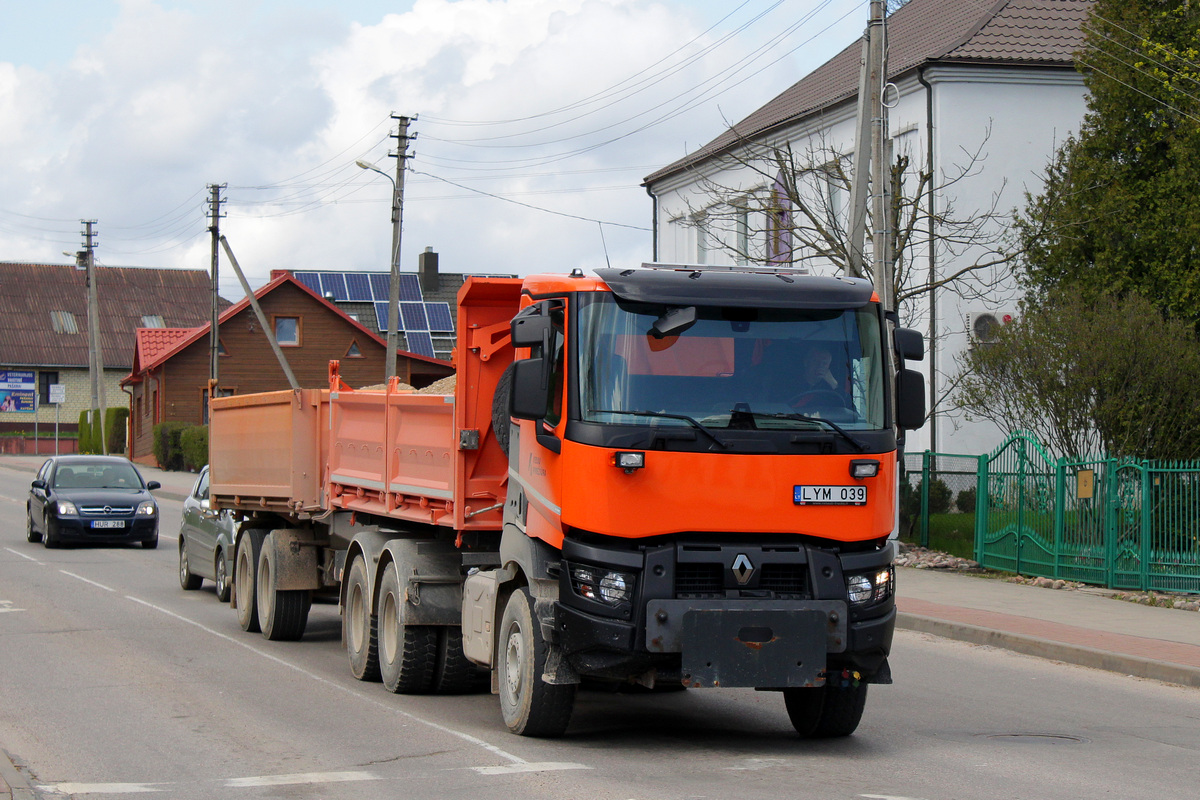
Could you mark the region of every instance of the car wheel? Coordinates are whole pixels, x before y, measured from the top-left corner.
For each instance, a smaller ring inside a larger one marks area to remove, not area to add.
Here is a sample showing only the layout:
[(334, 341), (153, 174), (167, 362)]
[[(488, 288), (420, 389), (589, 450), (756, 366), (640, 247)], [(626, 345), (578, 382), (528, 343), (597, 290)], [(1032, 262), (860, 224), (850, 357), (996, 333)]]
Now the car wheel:
[(182, 536), (179, 542), (179, 574), (180, 584), (183, 590), (190, 591), (198, 590), (202, 584), (202, 577), (190, 572), (186, 549), (186, 542)]
[(225, 556), (223, 550), (219, 549), (217, 553), (214, 567), (214, 571), (217, 597), (220, 602), (225, 603), (229, 601), (231, 594), (231, 588), (229, 583)]
[(27, 541), (33, 543), (37, 543), (42, 541), (42, 535), (34, 530), (32, 515), (31, 511), (27, 509)]
[(60, 543), (55, 523), (45, 518), (44, 523), (44, 529), (45, 527), (43, 542), (45, 548), (49, 549), (58, 548)]
[(156, 549), (158, 545), (158, 539), (157, 534), (151, 539), (143, 540), (140, 545), (145, 549)]

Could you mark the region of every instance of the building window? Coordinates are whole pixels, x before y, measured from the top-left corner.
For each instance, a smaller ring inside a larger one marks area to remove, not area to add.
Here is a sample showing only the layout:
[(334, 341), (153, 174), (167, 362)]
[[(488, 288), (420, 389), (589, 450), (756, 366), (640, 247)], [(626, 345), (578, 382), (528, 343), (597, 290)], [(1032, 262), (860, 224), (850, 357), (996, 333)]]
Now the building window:
[(749, 264), (751, 240), (750, 225), (750, 209), (746, 206), (740, 205), (736, 207), (736, 229), (737, 243), (736, 264), (745, 265)]
[(71, 312), (63, 311), (50, 311), (52, 329), (55, 333), (66, 334), (78, 334), (79, 330), (74, 316)]
[(165, 328), (165, 323), (164, 318), (160, 315), (143, 315), (141, 318), (142, 328)]
[(218, 356), (223, 357), (229, 356), (222, 339), (218, 338)]
[(345, 355), (346, 358), (362, 358), (364, 357), (356, 340), (351, 342), (350, 346)]
[(59, 383), (59, 373), (56, 371), (39, 371), (38, 376), (38, 385), (39, 405), (50, 404), (50, 385)]
[(274, 318), (274, 324), (276, 340), (280, 346), (299, 346), (301, 343), (301, 330), (300, 319), (297, 317), (290, 317), (278, 316)]

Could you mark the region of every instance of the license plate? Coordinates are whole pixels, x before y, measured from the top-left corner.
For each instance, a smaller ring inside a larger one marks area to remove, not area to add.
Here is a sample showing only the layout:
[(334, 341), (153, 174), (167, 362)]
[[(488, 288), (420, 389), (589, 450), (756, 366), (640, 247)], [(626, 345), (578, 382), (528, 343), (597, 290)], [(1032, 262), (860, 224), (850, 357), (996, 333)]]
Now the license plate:
[(795, 485), (793, 501), (798, 505), (806, 504), (861, 505), (867, 503), (867, 487), (860, 485)]
[(126, 524), (124, 520), (96, 520), (92, 522), (92, 529), (103, 529), (124, 528)]

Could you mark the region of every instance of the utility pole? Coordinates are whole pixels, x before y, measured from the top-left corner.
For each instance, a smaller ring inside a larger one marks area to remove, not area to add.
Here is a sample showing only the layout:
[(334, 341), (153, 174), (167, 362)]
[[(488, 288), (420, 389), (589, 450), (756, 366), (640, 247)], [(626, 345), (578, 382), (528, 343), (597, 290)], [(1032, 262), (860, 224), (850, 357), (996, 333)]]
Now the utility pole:
[(408, 154), (408, 144), (410, 140), (408, 129), (411, 122), (416, 120), (416, 116), (411, 118), (393, 113), (392, 118), (398, 121), (397, 133), (394, 137), (397, 141), (397, 151), (391, 155), (397, 159), (392, 208), (392, 222), (393, 226), (390, 269), (388, 324), (385, 383), (390, 383), (391, 378), (396, 375), (396, 359), (398, 339), (398, 315), (403, 206), (404, 194), (404, 179)]
[(107, 455), (106, 432), (104, 426), (104, 415), (106, 404), (103, 370), (103, 359), (99, 325), (99, 312), (94, 250), (96, 246), (94, 227), (97, 220), (80, 220), (85, 227), (83, 231), (87, 292), (89, 340), (89, 373), (91, 388), (91, 424), (100, 426), (101, 453)]
[(881, 246), (881, 240), (887, 240), (886, 232), (881, 238), (879, 231), (887, 229), (887, 210), (880, 198), (891, 161), (884, 155), (887, 127), (886, 110), (883, 104), (882, 89), (886, 76), (884, 37), (886, 6), (885, 0), (871, 0), (869, 23), (864, 35), (858, 99), (858, 116), (851, 191), (850, 272), (853, 277), (865, 277), (867, 273), (865, 259), (865, 228), (868, 203), (868, 186), (872, 187), (873, 245), (872, 271), (874, 284), (887, 310), (892, 310), (890, 261), (884, 260), (887, 245)]
[(219, 251), (221, 206), (224, 201), (221, 197), (221, 192), (228, 184), (209, 184), (210, 195), (209, 208), (210, 224), (208, 229), (211, 235), (211, 317), (209, 395), (210, 398), (216, 395), (219, 378), (219, 330), (218, 326), (219, 306)]

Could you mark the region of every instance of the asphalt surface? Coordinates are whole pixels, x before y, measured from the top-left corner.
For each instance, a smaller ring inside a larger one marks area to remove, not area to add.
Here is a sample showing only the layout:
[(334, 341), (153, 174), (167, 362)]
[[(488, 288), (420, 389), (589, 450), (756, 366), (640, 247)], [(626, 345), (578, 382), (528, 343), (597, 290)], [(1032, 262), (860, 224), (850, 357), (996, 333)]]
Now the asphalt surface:
[[(898, 627), (980, 645), (1002, 648), (1038, 657), (1153, 680), (1200, 688), (1200, 613), (1122, 602), (1103, 589), (1055, 590), (975, 575), (926, 569), (902, 568), (898, 570)], [(184, 472), (172, 472), (138, 465), (145, 479), (161, 482), (155, 495), (180, 501), (188, 495), (197, 476)], [(0, 748), (0, 800), (32, 800), (36, 796), (5, 751)], [(34, 474), (45, 458), (41, 456), (0, 456), (0, 468)]]

